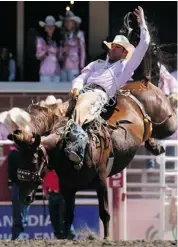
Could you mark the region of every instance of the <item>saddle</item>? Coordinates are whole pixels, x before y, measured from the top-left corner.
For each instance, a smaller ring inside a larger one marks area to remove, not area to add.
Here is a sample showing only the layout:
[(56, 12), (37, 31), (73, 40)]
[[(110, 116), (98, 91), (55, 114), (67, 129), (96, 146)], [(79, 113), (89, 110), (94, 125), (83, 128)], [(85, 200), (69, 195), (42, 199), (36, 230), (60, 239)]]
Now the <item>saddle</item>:
[[(99, 136), (101, 135), (99, 129), (97, 130), (96, 125), (97, 127), (99, 122), (100, 124), (100, 131), (101, 129), (101, 125), (104, 131), (105, 129), (105, 133), (109, 133), (106, 135), (110, 135), (110, 129), (111, 131), (113, 127), (118, 129), (119, 124), (129, 123), (129, 121), (125, 121), (123, 120), (117, 121), (115, 125), (110, 127), (107, 123), (107, 121), (112, 115), (114, 111), (118, 111), (120, 110), (116, 108), (117, 104), (118, 97), (114, 98), (110, 99), (109, 103), (104, 106), (104, 111), (102, 111), (101, 115), (101, 119), (95, 120), (91, 123), (88, 124), (84, 126), (84, 130), (90, 135), (92, 132), (92, 138), (95, 138), (97, 143), (98, 142), (100, 137)], [(151, 139), (151, 141), (145, 137), (146, 142), (145, 143), (145, 148), (149, 150), (152, 154), (157, 155), (161, 154), (161, 153), (165, 152), (164, 148), (158, 144), (155, 140)], [(120, 90), (117, 92), (117, 96), (120, 94), (130, 97), (140, 108), (144, 117), (147, 121), (144, 121), (146, 125), (150, 126), (149, 117), (146, 113), (141, 103), (131, 94), (130, 90)], [(71, 116), (76, 104), (76, 99), (71, 99), (69, 103), (69, 105), (66, 116), (70, 119)]]

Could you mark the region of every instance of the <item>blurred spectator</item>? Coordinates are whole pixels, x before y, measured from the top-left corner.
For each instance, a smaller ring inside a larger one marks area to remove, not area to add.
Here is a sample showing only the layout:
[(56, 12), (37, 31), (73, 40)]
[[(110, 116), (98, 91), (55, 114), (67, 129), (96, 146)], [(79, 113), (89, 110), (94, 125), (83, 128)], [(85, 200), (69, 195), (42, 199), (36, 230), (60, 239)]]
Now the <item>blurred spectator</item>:
[(177, 69), (176, 71), (174, 71), (170, 74), (178, 81), (177, 71)]
[(171, 226), (172, 232), (174, 239), (174, 240), (178, 240), (178, 226), (177, 221), (178, 217), (177, 212), (177, 193), (176, 189), (174, 192), (172, 189), (172, 195), (170, 200), (169, 211), (169, 223)]
[[(55, 235), (57, 239), (60, 239), (64, 237), (64, 226), (65, 206), (65, 202), (62, 195), (60, 191), (60, 182), (58, 177), (55, 171), (53, 170), (47, 172), (43, 180), (43, 184), (42, 186), (44, 193), (45, 197), (48, 199), (48, 203), (49, 211), (51, 222), (54, 232)], [(75, 236), (75, 232), (73, 226), (71, 228), (71, 234), (70, 238), (74, 238)]]
[(35, 81), (35, 82), (39, 81), (39, 76), (40, 60), (36, 59), (36, 52), (37, 42), (37, 38), (40, 37), (39, 31), (35, 28), (30, 28), (27, 33), (27, 38), (25, 50), (25, 71), (25, 80), (28, 81)]
[(10, 133), (7, 127), (5, 126), (4, 121), (8, 113), (7, 111), (0, 113), (0, 140), (5, 140), (9, 139), (7, 138)]
[[(19, 239), (23, 239), (23, 236), (24, 228), (27, 224), (28, 215), (29, 209), (30, 206), (24, 204), (20, 201), (19, 196), (19, 189), (17, 175), (17, 170), (20, 162), (24, 162), (20, 153), (17, 146), (14, 146), (8, 156), (8, 186), (11, 191), (12, 209), (12, 216), (13, 220), (12, 227), (12, 240)], [(10, 132), (12, 132), (17, 129), (21, 129), (25, 128), (30, 121), (30, 115), (25, 111), (19, 108), (16, 108), (16, 107), (5, 113), (7, 114), (3, 122), (8, 128)]]
[(159, 83), (158, 85), (160, 89), (164, 92), (164, 94), (168, 96), (173, 93), (178, 93), (178, 80), (170, 74), (166, 68), (164, 67), (166, 66), (161, 65), (160, 70), (160, 78)]
[[(165, 67), (166, 66), (161, 65), (160, 70), (160, 78), (158, 86), (170, 100), (170, 101), (175, 98), (175, 101), (178, 95), (178, 82), (168, 71)], [(167, 147), (166, 151), (166, 155), (170, 156), (174, 156), (175, 154), (175, 152), (174, 147), (170, 146), (171, 147)], [(155, 168), (155, 160), (153, 159), (149, 159), (151, 160), (147, 160), (147, 167), (148, 169), (153, 168)], [(174, 163), (170, 162), (167, 162), (167, 168), (168, 166), (170, 168), (174, 166)], [(167, 138), (164, 140), (169, 140), (174, 138), (174, 134), (173, 136)], [(147, 153), (149, 154), (148, 150)]]
[(60, 191), (60, 186), (58, 177), (54, 170), (50, 170), (52, 171), (47, 172), (43, 180), (43, 184), (42, 186), (45, 197), (48, 199), (48, 203), (50, 218), (54, 233), (57, 239), (58, 239), (62, 238), (63, 234), (63, 228), (65, 209), (65, 203)]
[(0, 122), (5, 125), (5, 126), (11, 134), (14, 130), (21, 128), (23, 128), (31, 121), (30, 116), (27, 112), (20, 108), (15, 107), (10, 110), (5, 112), (2, 112), (0, 115)]
[(85, 41), (84, 33), (80, 30), (79, 29), (81, 22), (82, 21), (80, 17), (73, 15), (75, 14), (71, 11), (67, 11), (64, 17), (60, 16), (61, 20), (63, 20), (62, 38), (61, 45), (61, 64), (62, 62), (61, 68), (62, 66), (61, 75), (61, 81), (64, 82), (71, 82), (74, 78), (78, 76), (80, 72), (84, 67), (86, 58)]
[[(8, 168), (7, 170), (8, 165), (7, 158), (5, 158), (4, 161), (1, 162), (0, 171), (0, 179), (1, 183), (0, 192), (0, 201), (9, 201), (10, 199), (10, 192), (8, 188)], [(2, 122), (4, 122), (4, 118), (7, 116), (7, 112), (2, 112), (0, 115), (0, 140), (8, 140), (8, 136), (10, 133), (8, 129)], [(9, 153), (10, 148), (11, 150), (11, 145), (5, 145), (1, 146), (1, 148), (2, 156), (7, 157)]]
[(11, 191), (12, 209), (12, 217), (13, 221), (12, 226), (12, 240), (19, 239), (23, 239), (23, 237), (24, 227), (27, 226), (28, 214), (30, 206), (22, 203), (19, 198), (19, 189), (17, 175), (17, 171), (19, 163), (22, 162), (20, 152), (17, 147), (14, 147), (12, 151), (9, 153), (8, 158), (8, 186)]
[(45, 101), (45, 105), (51, 105), (58, 104), (62, 103), (62, 101), (59, 97), (59, 99), (57, 99), (52, 95), (50, 95), (46, 97)]
[(45, 20), (45, 22), (41, 21), (39, 23), (40, 26), (44, 28), (44, 32), (41, 36), (37, 38), (36, 57), (41, 61), (40, 64), (40, 72), (39, 70), (40, 77), (40, 81), (45, 83), (48, 82), (59, 82), (60, 80), (60, 70), (59, 59), (59, 55), (60, 37), (56, 29), (57, 27), (60, 28), (62, 24), (62, 22), (60, 21), (56, 22), (53, 16), (47, 16)]
[(6, 47), (2, 47), (1, 49), (0, 47), (0, 81), (14, 81), (16, 77), (16, 64), (15, 60), (10, 52)]
[(55, 96), (51, 95), (50, 95), (46, 97), (46, 99), (39, 102), (40, 106), (57, 105), (62, 103), (62, 99), (58, 98), (60, 99), (56, 99)]

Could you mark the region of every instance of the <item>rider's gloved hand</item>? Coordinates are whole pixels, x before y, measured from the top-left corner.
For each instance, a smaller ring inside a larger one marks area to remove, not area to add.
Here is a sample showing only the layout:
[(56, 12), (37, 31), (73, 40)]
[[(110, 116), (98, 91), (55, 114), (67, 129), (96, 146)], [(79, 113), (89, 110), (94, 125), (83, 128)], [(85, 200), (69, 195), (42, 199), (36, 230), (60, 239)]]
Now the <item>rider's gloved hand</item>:
[(137, 19), (137, 20), (140, 25), (145, 24), (145, 20), (144, 13), (143, 9), (139, 6), (138, 5), (138, 9), (137, 7), (133, 13), (136, 15)]
[(77, 97), (79, 95), (80, 91), (80, 89), (74, 88), (70, 91), (70, 95), (73, 97)]

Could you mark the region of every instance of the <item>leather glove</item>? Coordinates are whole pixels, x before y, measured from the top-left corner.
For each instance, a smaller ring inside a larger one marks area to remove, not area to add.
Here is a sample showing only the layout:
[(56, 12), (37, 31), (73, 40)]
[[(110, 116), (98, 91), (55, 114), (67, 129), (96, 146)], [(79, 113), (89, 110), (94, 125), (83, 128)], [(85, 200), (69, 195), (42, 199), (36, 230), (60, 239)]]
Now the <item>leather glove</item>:
[(77, 97), (79, 94), (80, 90), (76, 88), (74, 88), (70, 91), (70, 95), (73, 97)]

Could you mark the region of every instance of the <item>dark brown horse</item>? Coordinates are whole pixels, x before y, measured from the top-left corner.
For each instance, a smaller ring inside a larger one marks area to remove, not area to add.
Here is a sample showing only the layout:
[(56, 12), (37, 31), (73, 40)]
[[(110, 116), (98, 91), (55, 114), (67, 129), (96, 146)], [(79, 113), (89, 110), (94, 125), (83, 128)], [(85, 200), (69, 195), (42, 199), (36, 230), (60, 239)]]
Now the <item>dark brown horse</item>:
[[(116, 105), (107, 109), (107, 113), (102, 116), (104, 120), (99, 119), (86, 126), (90, 141), (86, 151), (84, 163), (80, 171), (76, 171), (73, 167), (73, 163), (67, 158), (63, 149), (67, 140), (67, 133), (68, 129), (66, 124), (67, 118), (61, 116), (61, 108), (65, 112), (69, 105), (71, 106), (72, 100), (53, 109), (45, 108), (33, 105), (31, 106), (32, 121), (29, 126), (29, 132), (22, 131), (11, 135), (11, 137), (21, 148), (22, 152), (28, 156), (33, 164), (29, 162), (20, 167), (23, 173), (26, 169), (28, 176), (24, 175), (25, 178), (21, 187), (21, 196), (23, 200), (27, 199), (29, 195), (37, 189), (38, 181), (34, 187), (33, 179), (29, 178), (29, 174), (33, 175), (37, 182), (44, 174), (44, 169), (47, 165), (55, 169), (59, 175), (61, 183), (61, 187), (66, 203), (66, 220), (65, 224), (66, 236), (70, 228), (73, 218), (75, 195), (78, 190), (89, 188), (96, 189), (99, 201), (99, 213), (104, 226), (104, 237), (109, 239), (109, 223), (110, 217), (108, 209), (108, 194), (106, 178), (123, 170), (131, 161), (142, 143), (152, 137), (159, 139), (163, 139), (171, 135), (175, 132), (177, 127), (176, 116), (168, 100), (161, 90), (150, 83), (144, 81), (128, 82), (122, 89), (123, 91), (118, 92)], [(109, 157), (113, 155), (114, 161), (112, 166), (107, 166)], [(49, 136), (40, 138), (42, 134), (46, 134)], [(70, 115), (68, 110), (67, 115)]]

